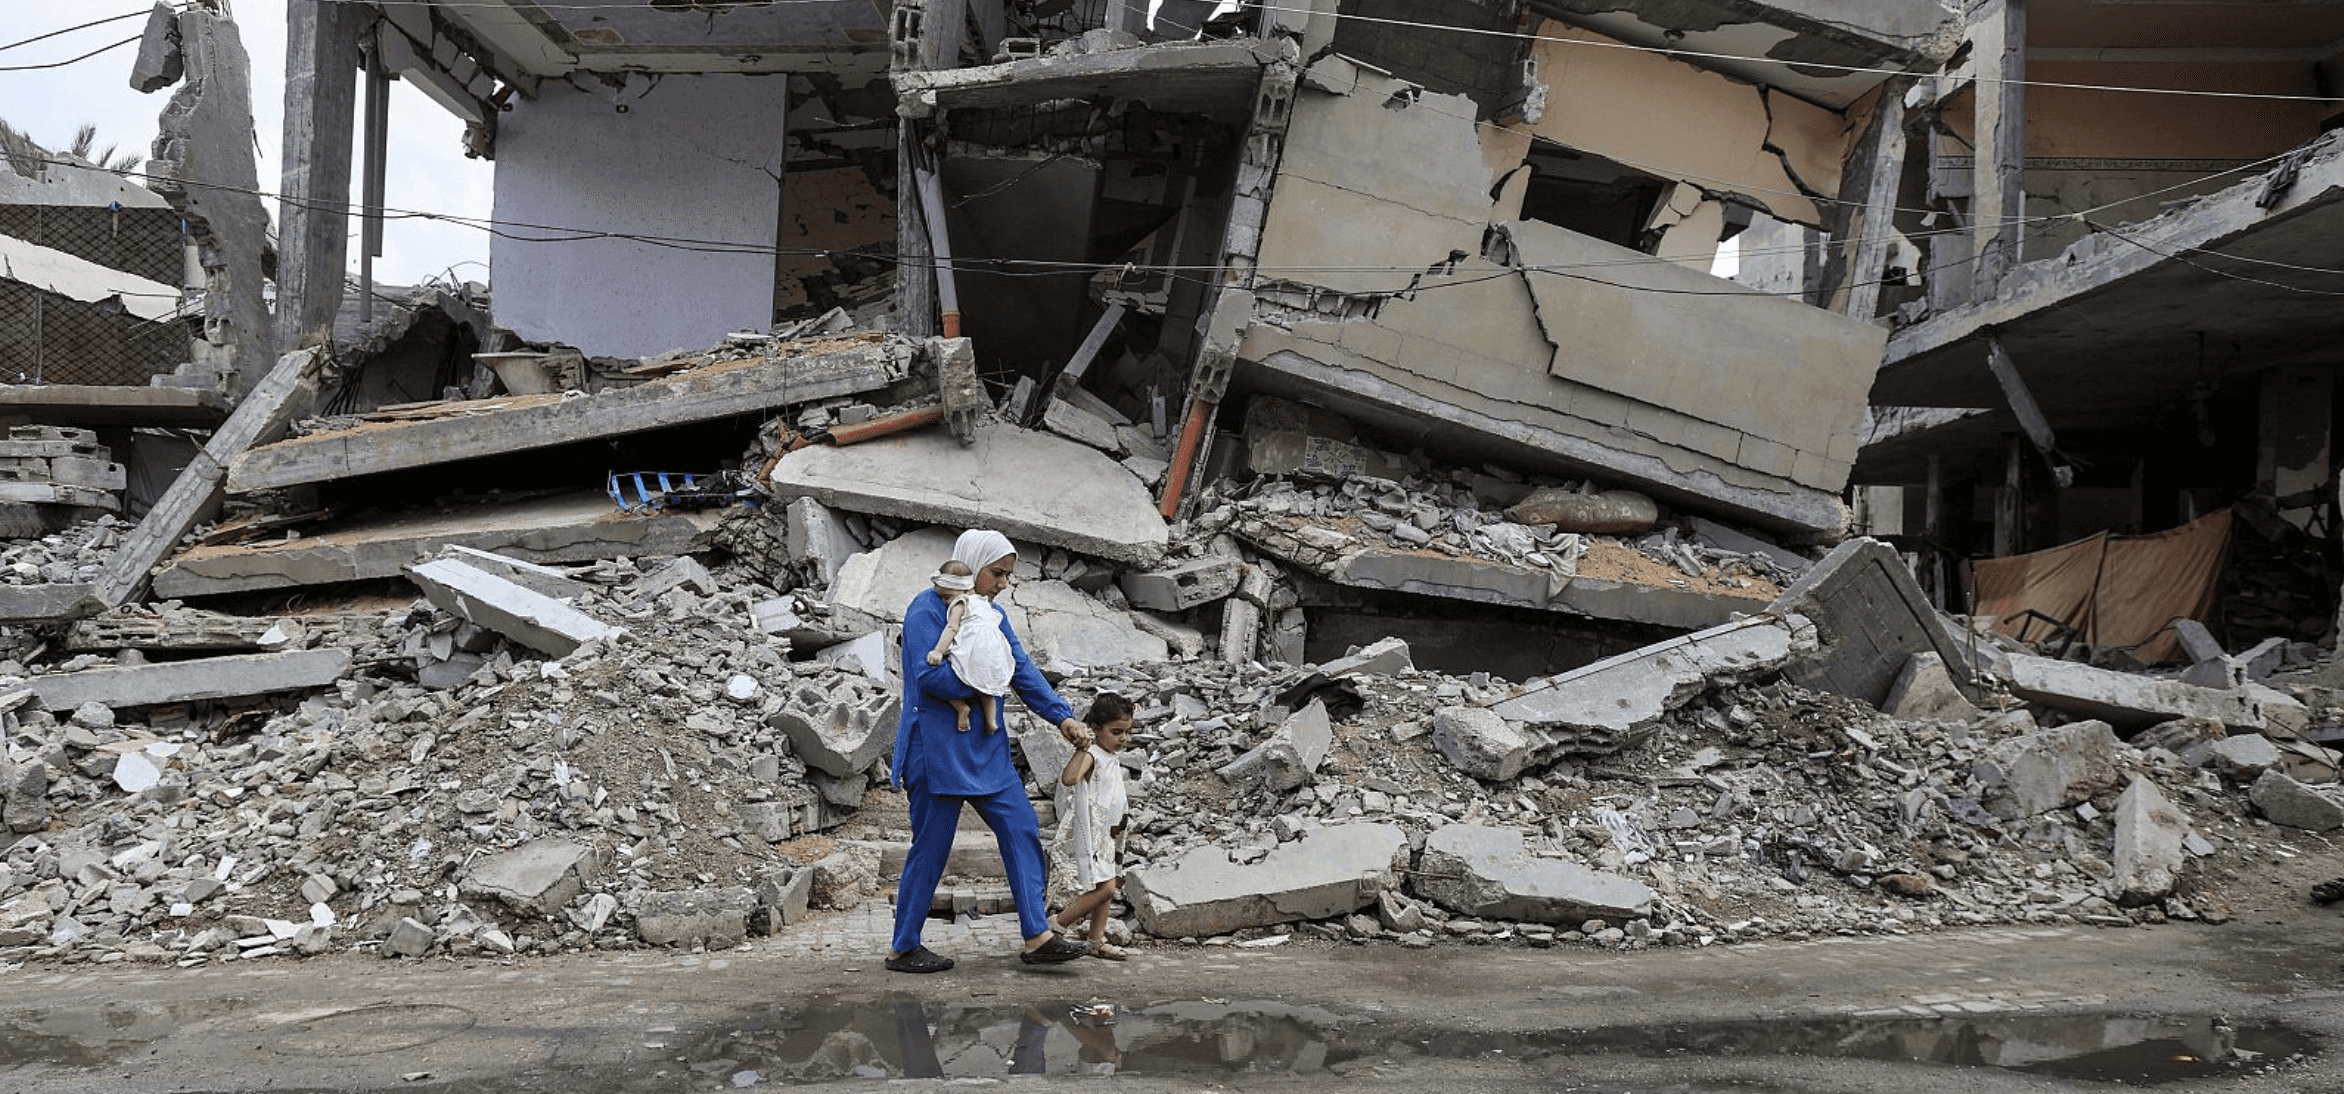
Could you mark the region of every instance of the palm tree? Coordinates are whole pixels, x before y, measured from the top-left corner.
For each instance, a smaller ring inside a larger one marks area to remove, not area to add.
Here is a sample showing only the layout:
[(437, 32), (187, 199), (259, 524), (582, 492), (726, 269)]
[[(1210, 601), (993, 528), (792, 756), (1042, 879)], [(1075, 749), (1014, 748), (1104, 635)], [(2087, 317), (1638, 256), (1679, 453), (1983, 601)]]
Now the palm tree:
[(93, 123), (80, 126), (68, 151), (72, 155), (89, 161), (102, 169), (121, 174), (135, 171), (142, 162), (142, 158), (129, 152), (116, 156), (117, 145), (110, 145), (93, 156), (92, 151), (97, 135), (97, 128)]

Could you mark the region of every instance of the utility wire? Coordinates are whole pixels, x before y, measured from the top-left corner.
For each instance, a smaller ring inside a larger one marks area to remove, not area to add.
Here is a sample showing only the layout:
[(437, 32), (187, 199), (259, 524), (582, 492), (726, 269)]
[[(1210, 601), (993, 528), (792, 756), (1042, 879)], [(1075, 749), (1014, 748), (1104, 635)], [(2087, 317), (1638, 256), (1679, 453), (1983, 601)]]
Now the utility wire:
[(67, 60), (49, 63), (8, 66), (0, 66), (0, 72), (17, 72), (60, 68), (86, 60), (115, 49), (141, 41), (142, 35), (125, 39)]
[(28, 38), (0, 45), (0, 52), (35, 43), (76, 31), (134, 18), (145, 18), (150, 14), (147, 10), (130, 12), (69, 27)]

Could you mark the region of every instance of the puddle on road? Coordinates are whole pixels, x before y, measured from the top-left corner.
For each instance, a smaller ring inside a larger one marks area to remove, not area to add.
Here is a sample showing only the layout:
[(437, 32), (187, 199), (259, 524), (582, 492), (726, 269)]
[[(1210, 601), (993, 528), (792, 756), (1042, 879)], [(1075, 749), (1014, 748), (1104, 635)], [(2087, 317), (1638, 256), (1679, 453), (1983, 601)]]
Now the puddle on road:
[(1519, 1061), (1559, 1055), (1728, 1056), (1784, 1055), (1998, 1068), (2063, 1079), (2138, 1086), (2235, 1074), (2317, 1051), (2314, 1037), (2280, 1025), (2232, 1026), (2210, 1017), (2105, 1015), (2003, 1015), (1962, 1018), (1829, 1018), (1725, 1022), (1496, 1034), (1400, 1027), (1371, 1017), (1271, 1002), (1190, 1001), (1131, 1007), (1095, 1002), (1014, 1007), (924, 1003), (909, 999), (890, 1002), (811, 1001), (803, 1007), (776, 1009), (733, 1028), (681, 1041), (672, 1047), (703, 1080), (728, 1078), (737, 1086), (868, 1078), (1137, 1074), (1315, 1073), (1356, 1061), (1402, 1057), (1470, 1058), (1497, 1053)]

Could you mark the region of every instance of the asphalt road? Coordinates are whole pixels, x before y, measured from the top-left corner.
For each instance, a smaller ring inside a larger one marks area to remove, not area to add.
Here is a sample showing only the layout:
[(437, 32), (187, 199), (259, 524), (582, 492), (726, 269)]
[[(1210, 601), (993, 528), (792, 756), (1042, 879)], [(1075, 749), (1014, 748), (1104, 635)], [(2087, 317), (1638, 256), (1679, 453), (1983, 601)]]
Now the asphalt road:
[(2337, 922), (2323, 913), (2298, 922), (2134, 928), (2010, 928), (1632, 953), (1455, 945), (1422, 950), (1299, 940), (1264, 948), (1154, 946), (1130, 961), (1029, 969), (1006, 952), (961, 952), (959, 969), (921, 978), (884, 972), (876, 959), (808, 957), (755, 949), (700, 955), (647, 951), (529, 960), (266, 959), (197, 969), (20, 967), (0, 974), (0, 1090), (25, 1094), (346, 1090), (568, 1092), (764, 1089), (813, 1085), (875, 1089), (1112, 1084), (1119, 1090), (1578, 1091), (1618, 1094), (2063, 1091), (2137, 1088), (2248, 1093), (2344, 1091), (2344, 993)]

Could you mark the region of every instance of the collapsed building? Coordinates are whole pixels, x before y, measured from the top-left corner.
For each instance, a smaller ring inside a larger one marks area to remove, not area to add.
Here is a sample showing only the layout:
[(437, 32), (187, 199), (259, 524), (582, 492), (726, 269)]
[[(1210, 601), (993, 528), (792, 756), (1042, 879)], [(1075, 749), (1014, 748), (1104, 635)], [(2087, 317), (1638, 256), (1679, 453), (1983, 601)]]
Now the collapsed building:
[[(189, 964), (354, 946), (403, 955), (734, 941), (874, 898), (902, 848), (887, 775), (901, 611), (961, 527), (996, 527), (1020, 544), (1020, 580), (1001, 600), (1033, 656), (1073, 699), (1113, 689), (1140, 702), (1142, 783), (1124, 932), (1168, 939), (1307, 927), (1328, 937), (1644, 945), (1972, 923), (2226, 919), (2221, 864), (2344, 822), (2327, 737), (2339, 706), (2305, 637), (2241, 648), (2180, 627), (2184, 679), (2060, 660), (1943, 605), (1890, 545), (1843, 537), (1850, 475), (1881, 448), (1898, 357), (1885, 314), (1932, 320), (1875, 273), (1901, 260), (1918, 104), (1992, 49), (1934, 5), (1215, 5), (807, 4), (525, 4), (294, 4), (274, 310), (253, 308), (267, 250), (256, 219), (203, 183), (243, 173), (234, 24), (204, 4), (155, 15), (133, 81), (178, 82), (164, 140), (206, 284), (190, 372), (212, 415), (159, 494), (119, 515), (63, 514), (7, 558), (0, 954)], [(468, 122), (467, 148), (498, 171), (494, 286), (375, 286), (391, 80), (407, 80)], [(54, 394), (0, 386), (30, 457), (83, 442), (71, 413), (22, 410)], [(940, 915), (1001, 908), (976, 854), (957, 857)], [(129, 385), (71, 394), (116, 415), (153, 397)], [(1754, 273), (1735, 282), (1709, 272), (1731, 238)], [(1047, 733), (1019, 741), (1032, 771), (1056, 769)]]

